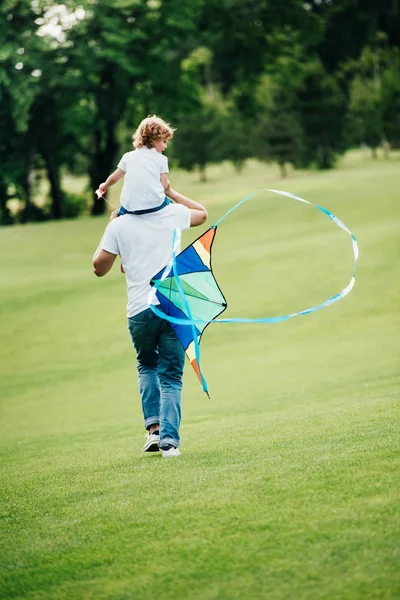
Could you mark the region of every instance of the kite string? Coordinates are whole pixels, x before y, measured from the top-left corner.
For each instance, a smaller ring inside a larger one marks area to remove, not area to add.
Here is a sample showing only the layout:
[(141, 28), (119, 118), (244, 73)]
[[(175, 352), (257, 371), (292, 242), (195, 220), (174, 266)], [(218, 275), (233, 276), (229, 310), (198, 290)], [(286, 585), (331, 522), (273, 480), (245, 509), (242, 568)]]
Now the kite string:
[(106, 190), (104, 190), (104, 195), (102, 191), (103, 190), (97, 189), (95, 192), (96, 196), (97, 194), (97, 199), (103, 198), (110, 206), (116, 210), (118, 210), (118, 207), (115, 207), (112, 203), (108, 201), (105, 195)]

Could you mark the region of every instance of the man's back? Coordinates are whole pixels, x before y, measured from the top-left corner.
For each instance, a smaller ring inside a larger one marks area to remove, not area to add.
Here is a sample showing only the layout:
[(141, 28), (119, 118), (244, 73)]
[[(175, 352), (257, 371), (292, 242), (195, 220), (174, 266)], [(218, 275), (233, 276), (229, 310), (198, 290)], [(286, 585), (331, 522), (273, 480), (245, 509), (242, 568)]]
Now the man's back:
[(102, 249), (113, 254), (120, 254), (126, 277), (128, 297), (127, 315), (131, 317), (148, 308), (148, 299), (151, 288), (150, 283), (151, 278), (167, 264), (171, 256), (172, 246), (172, 237), (174, 229), (184, 230), (190, 228), (190, 210), (184, 206), (173, 203), (156, 213), (138, 216), (134, 215), (124, 215), (113, 220), (108, 226), (101, 244)]

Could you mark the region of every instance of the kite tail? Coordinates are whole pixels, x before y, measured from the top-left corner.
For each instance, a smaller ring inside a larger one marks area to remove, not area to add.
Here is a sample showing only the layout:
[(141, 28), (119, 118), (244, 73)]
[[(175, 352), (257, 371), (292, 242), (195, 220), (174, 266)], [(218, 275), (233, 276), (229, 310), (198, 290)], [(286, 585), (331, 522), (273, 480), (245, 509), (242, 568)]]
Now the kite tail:
[[(183, 319), (162, 313), (153, 302), (150, 294), (149, 298), (149, 306), (155, 314), (173, 324), (177, 325), (190, 326), (192, 331), (195, 354), (195, 359), (192, 363), (196, 372), (205, 392), (209, 397), (208, 387), (200, 368), (200, 350), (197, 332), (195, 325), (206, 325), (211, 322), (216, 323), (278, 323), (299, 316), (313, 313), (338, 301), (348, 295), (353, 288), (355, 283), (357, 265), (359, 254), (357, 239), (342, 221), (331, 212), (323, 207), (308, 201), (294, 194), (280, 190), (270, 189), (259, 189), (244, 198), (228, 210), (210, 229), (214, 229), (229, 215), (240, 206), (261, 192), (271, 192), (312, 206), (324, 214), (337, 226), (345, 231), (351, 238), (354, 261), (352, 274), (348, 285), (325, 301), (317, 305), (294, 313), (272, 317), (252, 318), (229, 318), (221, 319), (213, 318), (209, 320), (193, 319), (191, 310), (178, 274), (176, 262), (176, 248), (177, 230), (174, 231), (171, 258), (159, 282), (163, 280), (172, 269), (174, 278), (182, 301), (187, 312), (188, 318)], [(159, 285), (155, 284), (154, 295)]]

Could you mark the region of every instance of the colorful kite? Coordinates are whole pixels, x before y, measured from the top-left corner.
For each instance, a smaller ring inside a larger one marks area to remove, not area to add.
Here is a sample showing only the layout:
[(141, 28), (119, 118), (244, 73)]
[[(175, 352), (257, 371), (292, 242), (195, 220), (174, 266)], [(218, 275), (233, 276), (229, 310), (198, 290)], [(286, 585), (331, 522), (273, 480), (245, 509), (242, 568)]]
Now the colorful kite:
[[(200, 339), (207, 325), (223, 312), (226, 308), (227, 304), (212, 272), (211, 261), (211, 250), (216, 232), (216, 227), (211, 227), (202, 235), (176, 257), (168, 273), (165, 268), (152, 278), (151, 284), (156, 286), (156, 295), (161, 305), (164, 315), (183, 321), (185, 323), (172, 322), (172, 326), (185, 351), (188, 358), (203, 386), (204, 391), (208, 394), (208, 388), (200, 369), (198, 358)], [(189, 326), (191, 321), (196, 321)]]
[[(180, 242), (180, 232), (175, 230), (172, 241), (172, 251), (170, 263), (152, 278), (151, 283), (153, 287), (149, 299), (149, 305), (153, 312), (171, 323), (205, 391), (208, 395), (208, 388), (200, 367), (200, 342), (203, 332), (209, 323), (275, 323), (299, 316), (311, 313), (328, 306), (345, 297), (354, 286), (358, 254), (358, 245), (355, 237), (342, 221), (328, 210), (290, 193), (278, 190), (267, 189), (254, 192), (239, 202), (230, 209), (208, 230), (184, 250), (177, 255)], [(241, 205), (257, 194), (266, 191), (276, 193), (313, 206), (326, 215), (338, 226), (351, 236), (354, 259), (353, 271), (349, 284), (341, 291), (320, 304), (291, 314), (274, 317), (265, 317), (256, 319), (238, 318), (216, 319), (226, 309), (227, 304), (212, 272), (211, 251), (217, 228), (221, 221)], [(161, 306), (153, 304), (156, 297)]]

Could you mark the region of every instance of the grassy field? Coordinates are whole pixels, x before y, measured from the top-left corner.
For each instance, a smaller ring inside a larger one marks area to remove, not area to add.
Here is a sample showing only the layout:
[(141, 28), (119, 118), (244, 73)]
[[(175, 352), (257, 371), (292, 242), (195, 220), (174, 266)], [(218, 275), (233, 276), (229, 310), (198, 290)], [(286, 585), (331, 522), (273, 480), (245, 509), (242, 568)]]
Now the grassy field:
[[(400, 159), (374, 161), (354, 152), (332, 173), (296, 173), (283, 182), (274, 168), (250, 163), (240, 176), (227, 165), (211, 169), (208, 184), (198, 184), (195, 175), (172, 173), (172, 186), (208, 205), (211, 224), (234, 203), (256, 188), (271, 187), (290, 191), (330, 209), (356, 234), (361, 255), (355, 289), (346, 299), (315, 314), (275, 325), (212, 325), (207, 330), (202, 341), (202, 367), (210, 388), (211, 401), (204, 395), (191, 368), (185, 370), (181, 459), (167, 461), (140, 453), (144, 439), (134, 356), (126, 329), (124, 279), (117, 269), (102, 280), (91, 275), (91, 258), (106, 224), (106, 217), (0, 229), (0, 392), (1, 404), (0, 561), (0, 597), (36, 600), (144, 600), (160, 597), (164, 600), (400, 599), (400, 484), (399, 422)], [(244, 205), (220, 226), (214, 248), (214, 272), (230, 306), (225, 315), (251, 317), (283, 314), (312, 306), (342, 289), (349, 281), (353, 264), (350, 238), (319, 211), (286, 198), (265, 194)], [(200, 232), (196, 230), (185, 234), (187, 243)]]

